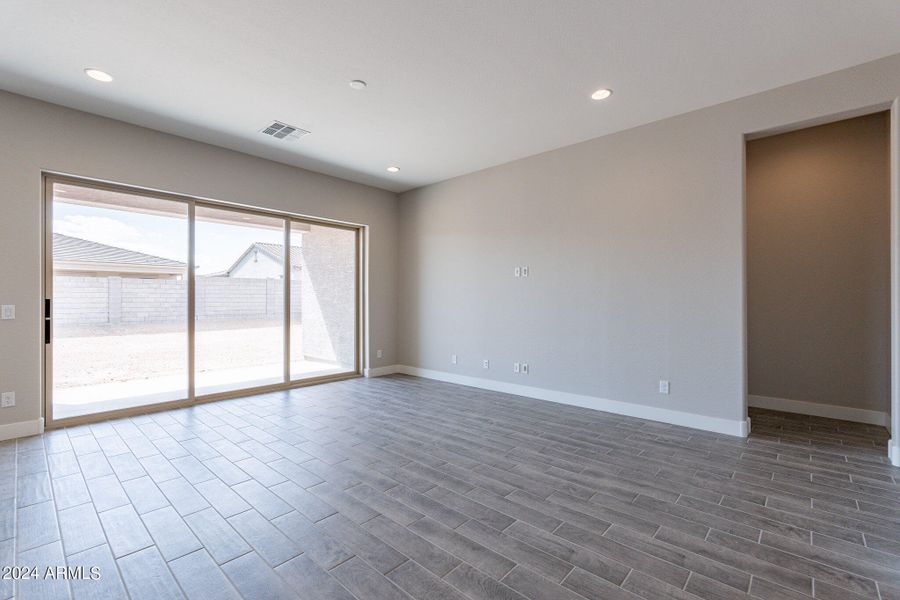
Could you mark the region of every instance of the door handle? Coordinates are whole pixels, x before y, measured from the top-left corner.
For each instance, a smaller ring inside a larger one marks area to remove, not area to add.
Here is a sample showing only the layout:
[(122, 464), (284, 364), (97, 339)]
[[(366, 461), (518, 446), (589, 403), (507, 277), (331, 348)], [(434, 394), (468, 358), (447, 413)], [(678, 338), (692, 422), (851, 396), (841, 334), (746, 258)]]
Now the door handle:
[(51, 322), (52, 318), (51, 303), (51, 299), (47, 298), (44, 302), (44, 344), (50, 344), (51, 340)]

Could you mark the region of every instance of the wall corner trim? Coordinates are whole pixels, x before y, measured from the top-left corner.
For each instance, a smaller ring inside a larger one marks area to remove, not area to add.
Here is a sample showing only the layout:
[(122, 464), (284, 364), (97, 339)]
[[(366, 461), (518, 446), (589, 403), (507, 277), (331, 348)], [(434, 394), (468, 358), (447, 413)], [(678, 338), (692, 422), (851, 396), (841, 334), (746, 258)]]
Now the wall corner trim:
[(890, 423), (889, 415), (885, 412), (844, 406), (831, 405), (812, 402), (757, 395), (748, 395), (748, 405), (752, 407), (842, 420), (860, 423), (889, 427)]
[(888, 440), (888, 454), (890, 463), (894, 466), (900, 467), (900, 438), (895, 436)]
[(620, 401), (510, 383), (403, 365), (395, 365), (398, 373), (521, 396), (612, 413), (734, 436), (745, 437), (749, 434), (749, 419), (741, 420), (732, 420)]
[(381, 367), (364, 369), (363, 373), (364, 377), (379, 377), (399, 373), (401, 366), (399, 365), (390, 365)]
[(40, 434), (44, 432), (44, 418), (42, 417), (37, 419), (0, 425), (0, 441), (10, 440), (12, 439)]

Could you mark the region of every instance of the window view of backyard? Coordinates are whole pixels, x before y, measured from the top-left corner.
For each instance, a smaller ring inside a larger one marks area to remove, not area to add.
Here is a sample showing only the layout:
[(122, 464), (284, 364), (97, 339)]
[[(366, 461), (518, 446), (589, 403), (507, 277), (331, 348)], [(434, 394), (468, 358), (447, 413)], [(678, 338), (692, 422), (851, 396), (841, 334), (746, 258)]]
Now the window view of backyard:
[[(68, 185), (55, 184), (53, 208), (53, 336), (52, 355), (53, 415), (55, 419), (188, 398), (188, 214), (184, 203)], [(197, 206), (195, 234), (195, 395), (201, 395), (284, 382), (284, 219)], [(355, 231), (292, 223), (290, 241), (291, 283), (290, 379), (299, 379), (355, 371), (356, 299)]]

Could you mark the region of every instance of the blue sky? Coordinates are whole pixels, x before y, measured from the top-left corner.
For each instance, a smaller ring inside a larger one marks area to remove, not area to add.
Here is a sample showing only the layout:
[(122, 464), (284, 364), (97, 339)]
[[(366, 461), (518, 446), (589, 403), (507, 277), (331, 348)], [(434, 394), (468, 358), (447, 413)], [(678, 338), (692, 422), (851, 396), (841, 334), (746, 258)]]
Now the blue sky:
[[(53, 232), (180, 261), (187, 262), (187, 244), (188, 228), (186, 215), (183, 219), (173, 217), (138, 213), (79, 205), (55, 201), (53, 208)], [(282, 230), (197, 221), (196, 255), (197, 273), (204, 274), (226, 270), (252, 242), (282, 243)]]

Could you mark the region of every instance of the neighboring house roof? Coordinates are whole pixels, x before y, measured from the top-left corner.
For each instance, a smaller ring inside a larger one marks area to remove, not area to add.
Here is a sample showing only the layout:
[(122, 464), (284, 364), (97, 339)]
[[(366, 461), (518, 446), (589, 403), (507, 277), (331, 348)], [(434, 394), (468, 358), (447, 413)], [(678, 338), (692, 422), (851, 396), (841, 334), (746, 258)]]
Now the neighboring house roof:
[[(245, 257), (253, 251), (258, 250), (269, 256), (278, 262), (283, 263), (284, 258), (283, 245), (279, 244), (259, 242), (254, 242), (242, 253), (226, 271), (210, 275), (213, 276), (230, 276), (231, 272), (241, 264)], [(292, 245), (290, 252), (291, 269), (300, 269), (301, 247)]]
[(163, 273), (182, 274), (186, 267), (185, 263), (139, 252), (60, 234), (53, 233), (53, 254), (54, 268), (62, 270), (105, 271), (136, 273)]
[[(270, 243), (256, 242), (250, 247), (257, 247), (270, 255), (278, 261), (283, 262), (284, 248), (284, 244), (274, 244)], [(290, 257), (291, 265), (295, 267), (299, 267), (301, 258), (301, 246), (291, 246)]]

